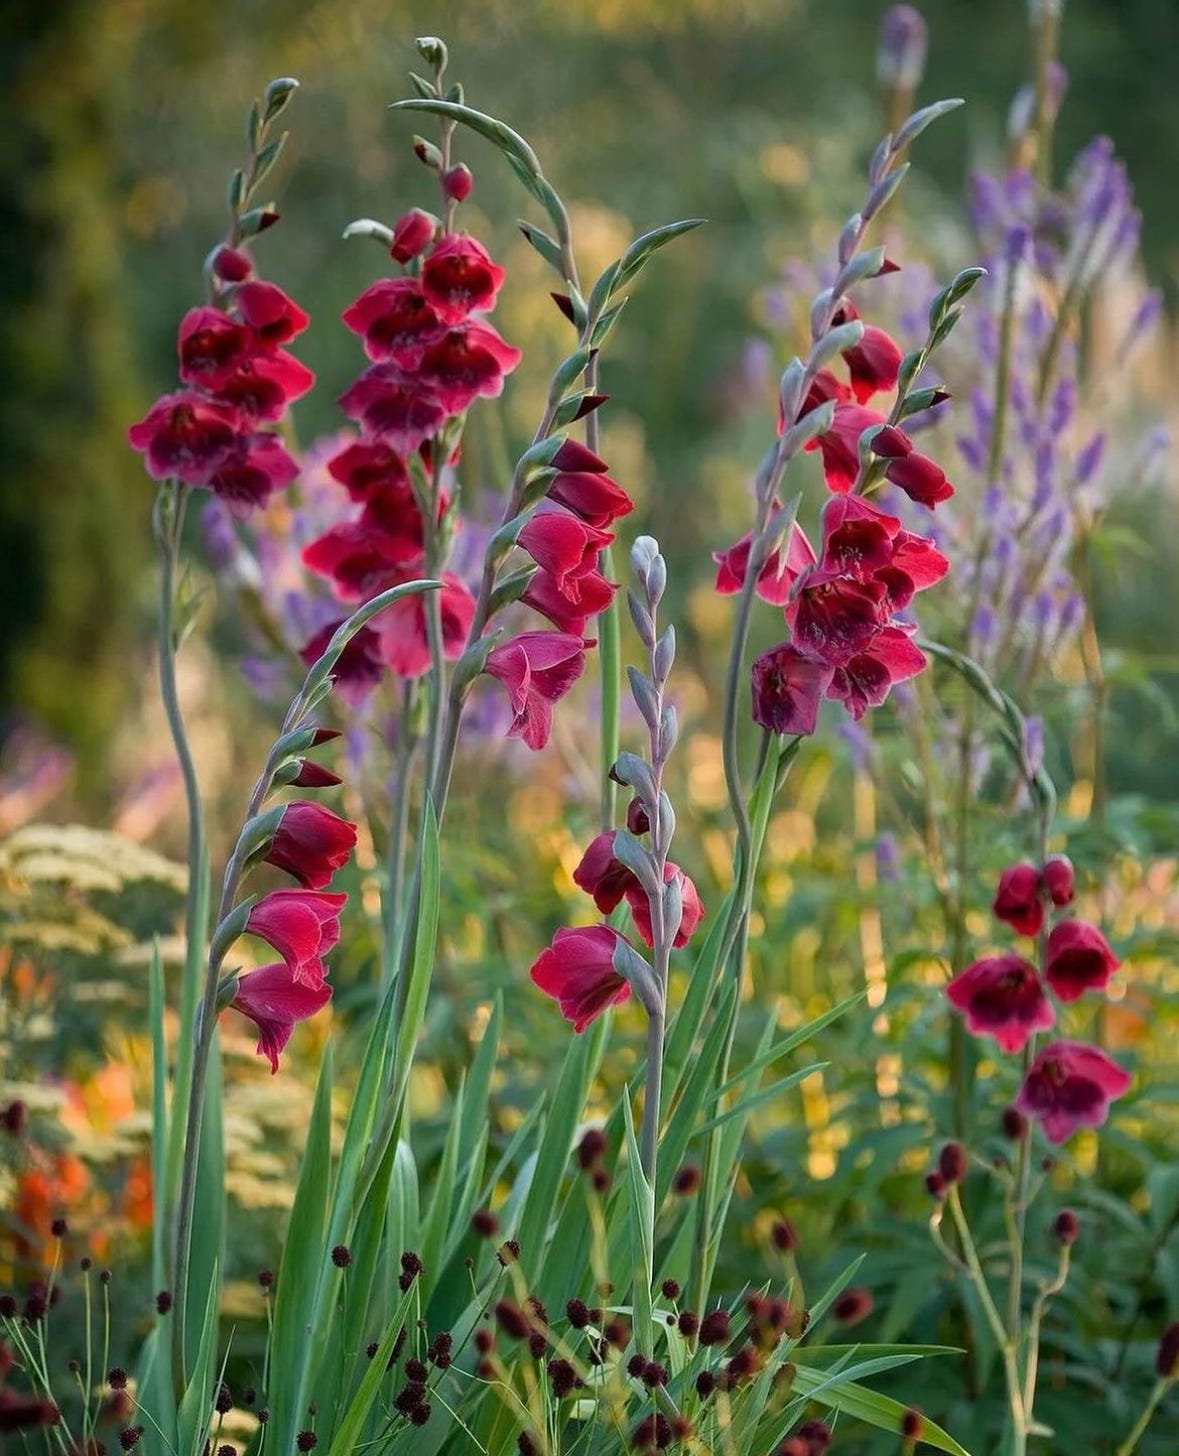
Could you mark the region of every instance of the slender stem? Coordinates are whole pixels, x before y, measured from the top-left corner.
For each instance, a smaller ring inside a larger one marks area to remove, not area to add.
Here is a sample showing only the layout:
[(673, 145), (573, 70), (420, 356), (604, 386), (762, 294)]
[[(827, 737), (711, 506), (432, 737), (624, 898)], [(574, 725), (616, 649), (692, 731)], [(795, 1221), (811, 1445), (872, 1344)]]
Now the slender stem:
[(381, 968), (381, 990), (383, 994), (392, 978), (396, 964), (396, 946), (399, 935), (413, 764), (419, 742), (411, 721), (415, 709), (416, 681), (408, 678), (402, 687), (402, 702), (394, 767), (395, 777), (390, 814), (389, 836), (386, 851), (386, 884), (383, 911), (383, 938)]
[(1065, 1243), (1061, 1248), (1057, 1274), (1049, 1284), (1042, 1285), (1033, 1304), (1028, 1326), (1028, 1344), (1025, 1369), (1023, 1402), (1030, 1424), (1034, 1407), (1038, 1369), (1040, 1336), (1042, 1321), (1049, 1299), (1063, 1288), (1068, 1276), (1070, 1257), (1070, 1247)]
[(1174, 1377), (1157, 1380), (1146, 1405), (1134, 1426), (1126, 1438), (1117, 1449), (1116, 1456), (1131, 1456), (1163, 1399), (1175, 1381)]
[(665, 1026), (665, 1016), (662, 1010), (649, 1015), (647, 1035), (646, 1079), (640, 1141), (640, 1153), (644, 1175), (653, 1190), (656, 1181)]

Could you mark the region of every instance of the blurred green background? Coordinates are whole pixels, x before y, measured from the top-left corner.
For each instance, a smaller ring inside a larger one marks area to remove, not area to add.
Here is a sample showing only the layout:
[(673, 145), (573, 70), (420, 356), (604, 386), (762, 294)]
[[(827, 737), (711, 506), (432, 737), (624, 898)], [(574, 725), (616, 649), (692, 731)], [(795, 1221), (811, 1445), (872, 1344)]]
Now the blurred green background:
[[(286, 222), (262, 243), (262, 268), (308, 306), (316, 322), (301, 351), (322, 381), (298, 419), (304, 439), (337, 423), (332, 401), (357, 367), (355, 343), (333, 320), (382, 263), (370, 244), (341, 242), (343, 224), (358, 214), (390, 218), (430, 190), (406, 143), (413, 127), (384, 109), (404, 88), (415, 33), (442, 33), (472, 103), (505, 117), (530, 137), (559, 188), (574, 204), (591, 264), (627, 233), (676, 216), (705, 215), (711, 224), (667, 254), (632, 303), (607, 374), (615, 455), (630, 463), (644, 526), (659, 534), (684, 583), (703, 576), (716, 535), (717, 491), (741, 479), (756, 456), (757, 437), (734, 424), (730, 380), (751, 326), (751, 301), (790, 251), (813, 255), (858, 194), (856, 180), (879, 124), (872, 61), (881, 3), (853, 0), (469, 0), (417, 5), (398, 0), (10, 0), (0, 15), (0, 217), (0, 711), (5, 725), (30, 717), (76, 752), (75, 809), (90, 818), (107, 810), (112, 735), (143, 696), (151, 643), (150, 485), (124, 443), (124, 428), (171, 379), (175, 320), (198, 295), (201, 258), (220, 231), (224, 180), (238, 153), (243, 106), (273, 74), (294, 73), (304, 84), (290, 115), (293, 138), (274, 185)], [(1179, 282), (1174, 176), (1179, 165), (1179, 97), (1167, 59), (1179, 56), (1179, 7), (1170, 0), (1069, 0), (1061, 51), (1072, 81), (1058, 130), (1057, 158), (1067, 159), (1095, 131), (1109, 132), (1126, 160), (1145, 213), (1145, 254), (1150, 276), (1173, 304)], [(922, 99), (960, 93), (970, 105), (923, 139), (907, 207), (936, 266), (971, 262), (969, 238), (946, 222), (962, 199), (968, 167), (1000, 157), (1007, 104), (1027, 70), (1026, 7), (1022, 0), (937, 0), (924, 6), (932, 37)], [(510, 228), (523, 199), (499, 159), (479, 141), (462, 140), (477, 183), (469, 220), (515, 268), (505, 299), (517, 342), (538, 342), (537, 378), (556, 347), (540, 272)], [(1112, 632), (1150, 641), (1161, 600), (1179, 607), (1167, 540), (1118, 601)], [(743, 493), (721, 515), (741, 521)]]

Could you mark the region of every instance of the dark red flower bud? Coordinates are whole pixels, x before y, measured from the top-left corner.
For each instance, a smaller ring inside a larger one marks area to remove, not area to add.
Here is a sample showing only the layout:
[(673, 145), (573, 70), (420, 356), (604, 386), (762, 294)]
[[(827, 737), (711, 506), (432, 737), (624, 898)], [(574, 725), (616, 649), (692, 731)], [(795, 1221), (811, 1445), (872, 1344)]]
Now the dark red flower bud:
[(348, 1267), (351, 1263), (352, 1257), (350, 1249), (346, 1245), (340, 1244), (333, 1247), (331, 1254), (332, 1264), (341, 1269)]
[(481, 1207), (475, 1211), (471, 1219), (471, 1226), (474, 1232), (483, 1237), (492, 1237), (498, 1230), (499, 1225), (498, 1220), (490, 1210)]
[(685, 1164), (680, 1167), (673, 1176), (672, 1188), (675, 1193), (681, 1196), (687, 1196), (695, 1192), (699, 1188), (701, 1180), (701, 1172), (699, 1166), (692, 1164)]
[(212, 261), (212, 272), (224, 282), (239, 283), (249, 278), (253, 270), (251, 258), (244, 250), (235, 249), (223, 244), (217, 249)]
[(661, 1291), (664, 1297), (670, 1300), (676, 1300), (680, 1293), (680, 1287), (677, 1281), (673, 1279), (665, 1279), (661, 1285)]
[(832, 1317), (839, 1323), (850, 1326), (860, 1322), (872, 1312), (873, 1300), (870, 1290), (862, 1287), (850, 1287), (839, 1294), (831, 1305)]
[(905, 1440), (915, 1441), (920, 1437), (923, 1429), (923, 1418), (917, 1409), (910, 1407), (904, 1413), (901, 1420), (900, 1433)]
[(791, 1252), (798, 1247), (798, 1236), (793, 1226), (788, 1220), (779, 1219), (774, 1222), (771, 1231), (771, 1239), (775, 1248), (782, 1252)]
[(1025, 1135), (1027, 1128), (1027, 1120), (1019, 1110), (1013, 1106), (1008, 1106), (1003, 1111), (1001, 1119), (1001, 1130), (1004, 1136), (1012, 1141), (1018, 1141)]
[(546, 1367), (553, 1395), (559, 1399), (571, 1393), (580, 1384), (575, 1369), (569, 1361), (562, 1358), (556, 1358), (549, 1361)]
[(1103, 990), (1121, 963), (1112, 951), (1100, 930), (1084, 921), (1069, 918), (1056, 925), (1049, 936), (1046, 949), (1044, 975), (1059, 1000), (1067, 1002), (1076, 1000), (1088, 989)]
[(702, 1399), (706, 1399), (713, 1394), (716, 1387), (715, 1377), (711, 1371), (703, 1370), (696, 1377), (695, 1386), (696, 1392)]
[(1074, 899), (1074, 873), (1072, 863), (1064, 856), (1056, 856), (1047, 860), (1042, 871), (1043, 884), (1054, 906), (1061, 907), (1068, 905)]
[(605, 1135), (601, 1129), (590, 1127), (582, 1137), (577, 1146), (576, 1155), (579, 1166), (585, 1170), (592, 1168), (600, 1159), (606, 1151), (607, 1143)]
[(1079, 1223), (1076, 1215), (1071, 1209), (1063, 1209), (1057, 1215), (1053, 1225), (1053, 1234), (1060, 1244), (1064, 1246), (1071, 1246), (1075, 1241), (1079, 1232)]
[(718, 1308), (707, 1313), (701, 1321), (699, 1332), (699, 1343), (704, 1346), (716, 1345), (728, 1339), (730, 1327), (730, 1316), (726, 1310)]
[(393, 229), (393, 240), (389, 251), (394, 260), (403, 264), (422, 253), (431, 243), (439, 224), (435, 217), (419, 208), (414, 208), (397, 220)]
[(4, 1107), (0, 1115), (0, 1122), (5, 1132), (14, 1137), (21, 1136), (27, 1123), (27, 1106), (21, 1099), (15, 1099)]
[(1041, 897), (1041, 877), (1034, 865), (1025, 860), (1003, 869), (992, 906), (995, 916), (1023, 935), (1036, 936), (1043, 923), (1044, 909)]
[(128, 1378), (125, 1370), (120, 1367), (112, 1367), (107, 1374), (107, 1384), (113, 1390), (124, 1390), (128, 1382)]
[(629, 832), (637, 836), (647, 833), (650, 828), (650, 820), (646, 809), (641, 800), (637, 798), (633, 798), (628, 805), (626, 819), (626, 826)]
[(677, 1324), (680, 1333), (686, 1338), (693, 1338), (699, 1330), (699, 1318), (693, 1311), (685, 1310), (678, 1315)]
[(961, 1144), (954, 1140), (944, 1145), (939, 1153), (938, 1164), (939, 1171), (947, 1186), (960, 1182), (965, 1174), (967, 1163), (965, 1150)]
[(1158, 1375), (1163, 1379), (1173, 1379), (1179, 1376), (1179, 1320), (1169, 1324), (1164, 1330), (1157, 1348), (1155, 1365)]
[(940, 1171), (932, 1170), (925, 1174), (925, 1187), (930, 1196), (936, 1199), (940, 1199), (944, 1197), (946, 1190), (946, 1182)]

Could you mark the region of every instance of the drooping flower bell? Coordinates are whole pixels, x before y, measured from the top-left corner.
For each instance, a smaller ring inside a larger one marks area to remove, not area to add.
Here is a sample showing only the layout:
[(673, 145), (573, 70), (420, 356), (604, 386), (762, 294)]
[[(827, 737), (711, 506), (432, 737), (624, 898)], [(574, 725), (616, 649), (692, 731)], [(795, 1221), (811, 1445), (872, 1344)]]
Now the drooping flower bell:
[(558, 929), (551, 945), (542, 952), (530, 969), (531, 980), (543, 991), (557, 1000), (563, 1016), (572, 1023), (575, 1031), (582, 1032), (591, 1021), (610, 1006), (626, 1000), (630, 993), (629, 983), (614, 968), (614, 953), (622, 936), (608, 925)]
[(514, 717), (508, 734), (521, 737), (529, 747), (538, 750), (547, 743), (552, 724), (552, 705), (569, 691), (584, 669), (587, 641), (567, 633), (535, 631), (522, 633), (493, 650), (486, 659), (484, 671), (498, 679), (507, 690)]
[(1124, 1094), (1130, 1084), (1130, 1075), (1098, 1048), (1083, 1043), (1061, 1040), (1046, 1045), (1036, 1056), (1019, 1091), (1015, 1105), (1021, 1112), (1040, 1123), (1051, 1143), (1062, 1143), (1079, 1127), (1096, 1127), (1105, 1123), (1111, 1102)]
[(289, 873), (307, 889), (318, 890), (327, 885), (334, 873), (344, 865), (356, 844), (357, 832), (355, 825), (318, 803), (294, 799), (285, 806), (273, 838), (264, 856), (265, 861)]
[(253, 1021), (258, 1031), (257, 1052), (269, 1059), (272, 1074), (278, 1071), (279, 1057), (297, 1023), (314, 1015), (331, 1000), (332, 989), (324, 980), (312, 986), (295, 979), (288, 964), (280, 962), (246, 973), (239, 978), (231, 1006)]
[(1045, 976), (1052, 989), (1061, 1001), (1068, 1002), (1078, 999), (1087, 989), (1103, 990), (1120, 964), (1100, 930), (1086, 922), (1076, 919), (1068, 919), (1057, 924), (1048, 937), (1045, 960)]
[(946, 986), (946, 993), (952, 1005), (963, 1013), (968, 1031), (975, 1036), (989, 1035), (1007, 1052), (1020, 1051), (1032, 1035), (1054, 1025), (1055, 1013), (1034, 966), (1019, 956), (1010, 954), (980, 959), (955, 976)]

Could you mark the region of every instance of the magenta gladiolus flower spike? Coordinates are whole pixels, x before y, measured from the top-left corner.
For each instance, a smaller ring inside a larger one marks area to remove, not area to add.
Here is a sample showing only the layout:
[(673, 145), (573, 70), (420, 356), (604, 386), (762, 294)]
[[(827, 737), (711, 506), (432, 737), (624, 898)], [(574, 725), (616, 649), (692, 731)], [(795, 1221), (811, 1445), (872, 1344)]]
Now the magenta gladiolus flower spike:
[(344, 865), (356, 843), (357, 833), (356, 826), (319, 804), (310, 801), (296, 800), (286, 805), (273, 839), (264, 857), (267, 862), (289, 873), (307, 889), (322, 890), (336, 871)]
[(1040, 1122), (1048, 1139), (1060, 1144), (1080, 1126), (1097, 1127), (1105, 1122), (1111, 1101), (1123, 1095), (1130, 1083), (1130, 1075), (1098, 1048), (1082, 1043), (1060, 1040), (1045, 1046), (1036, 1057), (1025, 1078), (1014, 1105), (1026, 1115)]
[(530, 978), (543, 991), (558, 1001), (562, 1013), (573, 1025), (575, 1031), (582, 1032), (590, 1022), (610, 1006), (626, 1000), (630, 993), (629, 983), (614, 968), (613, 955), (622, 936), (608, 925), (599, 925), (581, 928), (562, 928), (555, 933), (551, 946), (543, 951), (531, 967)]
[(980, 959), (954, 977), (947, 985), (946, 992), (951, 1003), (964, 1014), (966, 1025), (972, 1035), (991, 1035), (1005, 1052), (1020, 1051), (1032, 1035), (1054, 1025), (1055, 1014), (1035, 967), (1019, 956), (1009, 954)]
[(1059, 923), (1049, 935), (1046, 953), (1045, 975), (1052, 989), (1062, 1002), (1077, 1000), (1086, 990), (1104, 988), (1120, 964), (1101, 932), (1095, 927), (1081, 920), (1071, 919)]

